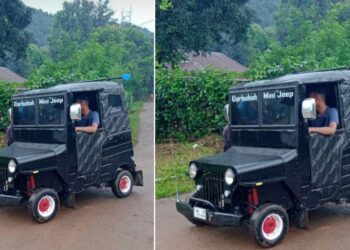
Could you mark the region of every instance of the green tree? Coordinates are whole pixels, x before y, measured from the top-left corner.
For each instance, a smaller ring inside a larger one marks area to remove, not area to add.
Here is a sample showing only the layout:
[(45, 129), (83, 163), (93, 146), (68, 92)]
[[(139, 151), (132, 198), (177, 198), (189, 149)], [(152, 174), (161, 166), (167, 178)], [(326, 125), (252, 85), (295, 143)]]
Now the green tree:
[(83, 44), (88, 39), (90, 35), (97, 27), (100, 27), (117, 22), (112, 17), (114, 13), (108, 6), (109, 4), (109, 0), (100, 0), (96, 2), (91, 0), (75, 0), (72, 2), (64, 2), (62, 11), (60, 11), (55, 15), (54, 20), (52, 33), (49, 38), (50, 50), (52, 58), (57, 61), (60, 60), (64, 60), (68, 59), (70, 54), (71, 54)]
[[(304, 22), (298, 21), (302, 26), (303, 22), (305, 27), (301, 26), (296, 29), (301, 30), (310, 30), (297, 39), (294, 33), (288, 34), (288, 38), (282, 42), (277, 39), (271, 43), (268, 50), (262, 54), (256, 57), (250, 67), (250, 77), (254, 79), (263, 79), (276, 77), (284, 74), (297, 72), (346, 66), (350, 64), (350, 18), (350, 2), (342, 3), (331, 4), (325, 13), (322, 12), (323, 18), (317, 21), (314, 19), (314, 14), (307, 14), (308, 19), (304, 20)], [(310, 6), (309, 11), (305, 9), (301, 10), (295, 7), (299, 13), (314, 13), (315, 6)], [(304, 18), (301, 14), (298, 18)]]
[(28, 65), (29, 69), (32, 70), (42, 65), (45, 61), (49, 59), (49, 54), (48, 56), (49, 51), (45, 48), (39, 48), (38, 46), (34, 44), (30, 44), (27, 49), (26, 54), (26, 58)]
[(205, 52), (210, 50), (214, 42), (222, 42), (222, 33), (229, 37), (232, 42), (236, 43), (244, 39), (248, 27), (250, 22), (250, 12), (246, 6), (247, 0), (234, 0), (230, 1), (222, 0), (205, 1), (199, 0), (156, 0), (156, 26), (157, 34), (156, 38), (157, 50), (157, 60), (161, 63), (169, 63), (176, 64), (183, 56), (183, 52)]
[[(153, 36), (144, 34), (145, 31), (135, 26), (124, 26), (116, 24), (98, 28), (92, 33), (87, 41), (74, 51), (64, 60), (55, 61), (48, 59), (44, 60), (44, 63), (31, 73), (29, 80), (29, 84), (34, 88), (41, 88), (55, 85), (60, 83), (101, 78), (106, 78), (128, 72), (132, 74), (132, 79), (124, 84), (128, 89), (136, 98), (152, 91), (153, 87)], [(41, 56), (33, 46), (32, 57), (33, 59), (37, 58), (40, 63)]]
[(330, 9), (336, 4), (343, 2), (347, 0), (282, 0), (281, 3), (279, 12), (275, 15), (276, 25), (276, 30), (277, 38), (280, 43), (284, 45), (296, 45), (303, 41), (303, 37), (313, 31), (316, 31), (320, 28), (321, 22), (325, 17)]
[(9, 55), (13, 56), (17, 59), (22, 57), (25, 55), (25, 51), (28, 44), (29, 37), (25, 29), (29, 24), (31, 20), (31, 10), (27, 7), (19, 0), (1, 0), (0, 5), (0, 59), (6, 59)]

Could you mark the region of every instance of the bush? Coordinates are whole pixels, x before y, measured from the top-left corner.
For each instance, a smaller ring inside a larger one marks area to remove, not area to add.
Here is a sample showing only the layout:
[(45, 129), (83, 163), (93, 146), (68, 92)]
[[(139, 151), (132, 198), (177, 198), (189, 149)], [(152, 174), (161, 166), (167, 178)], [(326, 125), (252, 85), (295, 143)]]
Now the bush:
[(12, 95), (15, 94), (17, 85), (14, 83), (12, 83), (4, 81), (0, 81), (0, 131), (6, 131), (6, 129), (9, 124), (8, 114), (9, 104)]
[(221, 132), (226, 123), (224, 115), (224, 106), (227, 102), (228, 94), (228, 88), (234, 84), (235, 74), (226, 72), (216, 71), (194, 72), (186, 72), (178, 69), (176, 70), (159, 69), (157, 72), (156, 97), (156, 135), (157, 141), (166, 141), (170, 139), (181, 140), (192, 140), (216, 132)]

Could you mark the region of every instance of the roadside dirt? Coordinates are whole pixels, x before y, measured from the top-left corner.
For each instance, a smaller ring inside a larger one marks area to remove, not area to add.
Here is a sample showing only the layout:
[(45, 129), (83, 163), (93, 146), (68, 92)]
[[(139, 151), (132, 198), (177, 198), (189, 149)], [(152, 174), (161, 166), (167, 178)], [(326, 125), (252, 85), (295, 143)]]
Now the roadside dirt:
[(24, 207), (0, 207), (0, 250), (11, 249), (42, 250), (53, 249), (100, 249), (153, 249), (154, 183), (154, 131), (154, 113), (153, 103), (146, 102), (140, 116), (140, 123), (138, 143), (135, 148), (135, 157), (138, 168), (144, 170), (144, 187), (135, 187), (133, 193), (130, 197), (122, 199), (115, 198), (110, 189), (98, 189), (92, 188), (76, 196), (76, 209), (69, 209), (62, 206), (56, 218), (51, 222), (40, 225), (33, 221), (30, 215)]
[[(205, 249), (227, 249), (231, 250), (240, 249), (262, 249), (255, 243), (250, 235), (247, 227), (235, 228), (226, 228), (209, 226), (199, 227), (194, 226), (184, 217), (176, 212), (175, 203), (175, 198), (157, 200), (156, 205), (156, 249), (161, 250), (165, 249), (169, 250), (182, 249), (200, 250)], [(281, 244), (273, 248), (277, 250), (282, 249), (295, 250), (306, 249), (310, 250), (349, 249), (350, 241), (350, 205), (342, 205), (328, 204), (310, 213), (310, 230), (304, 230), (298, 229), (292, 224), (289, 231), (284, 240)]]

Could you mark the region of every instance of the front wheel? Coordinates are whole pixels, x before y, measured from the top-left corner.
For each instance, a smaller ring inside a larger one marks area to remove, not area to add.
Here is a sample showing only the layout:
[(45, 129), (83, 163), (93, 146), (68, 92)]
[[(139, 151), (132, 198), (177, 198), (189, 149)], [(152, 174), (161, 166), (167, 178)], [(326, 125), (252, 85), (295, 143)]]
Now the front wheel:
[(112, 190), (115, 196), (119, 197), (120, 198), (124, 198), (130, 195), (132, 191), (134, 183), (133, 177), (129, 171), (124, 170), (117, 173), (116, 177), (112, 183)]
[(285, 210), (280, 206), (273, 204), (266, 204), (258, 207), (251, 217), (249, 223), (250, 231), (255, 240), (260, 246), (265, 247), (272, 247), (276, 245), (281, 242), (288, 231), (289, 225), (289, 219), (287, 214)]
[(42, 188), (37, 190), (31, 195), (31, 196), (29, 200), (29, 209), (34, 219), (39, 223), (44, 223), (49, 221), (54, 218), (59, 208), (59, 198), (57, 194), (54, 190), (46, 188)]

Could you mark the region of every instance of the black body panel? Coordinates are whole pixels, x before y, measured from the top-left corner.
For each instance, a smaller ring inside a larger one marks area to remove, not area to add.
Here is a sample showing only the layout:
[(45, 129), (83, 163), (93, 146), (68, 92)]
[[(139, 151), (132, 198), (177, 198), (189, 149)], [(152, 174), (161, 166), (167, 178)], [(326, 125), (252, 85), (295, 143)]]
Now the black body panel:
[(13, 131), (15, 141), (22, 142), (38, 143), (57, 144), (65, 144), (67, 141), (67, 131), (66, 127), (50, 128), (17, 128), (15, 127)]
[[(66, 152), (66, 144), (53, 144), (33, 143), (29, 143), (15, 142), (8, 147), (0, 150), (0, 158), (15, 159), (19, 165), (20, 171), (32, 171), (33, 169), (32, 167), (26, 168), (26, 164), (46, 159), (54, 158), (57, 156)], [(41, 166), (36, 166), (35, 170), (37, 170)]]
[(314, 134), (310, 136), (310, 148), (311, 170), (311, 184), (313, 189), (321, 188), (326, 186), (335, 185), (339, 185), (341, 177), (341, 161), (343, 152), (344, 142), (344, 135), (342, 132), (332, 136), (325, 136)]
[(297, 151), (294, 149), (285, 149), (263, 148), (241, 147), (236, 147), (234, 146), (225, 152), (212, 156), (192, 161), (199, 165), (199, 167), (211, 168), (213, 167), (220, 168), (222, 173), (229, 167), (234, 169), (237, 174), (239, 184), (251, 184), (255, 185), (256, 182), (273, 180), (277, 178), (284, 178), (285, 176), (283, 165), (297, 158)]

